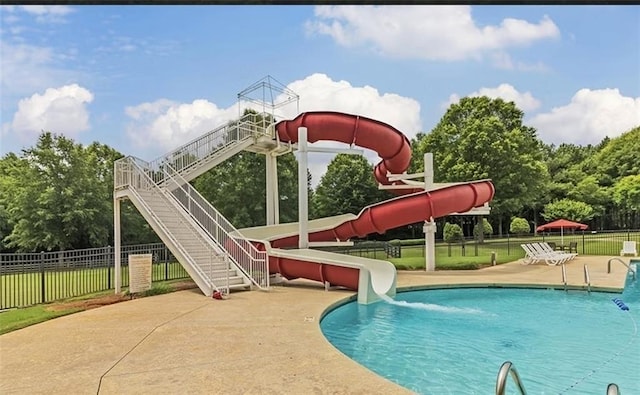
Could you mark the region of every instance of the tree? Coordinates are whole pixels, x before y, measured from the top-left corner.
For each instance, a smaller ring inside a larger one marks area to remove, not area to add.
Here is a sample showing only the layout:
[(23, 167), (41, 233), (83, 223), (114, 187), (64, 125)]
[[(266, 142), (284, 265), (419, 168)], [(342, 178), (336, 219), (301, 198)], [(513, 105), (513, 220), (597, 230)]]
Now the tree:
[(518, 217), (514, 217), (511, 222), (510, 225), (510, 233), (520, 235), (526, 234), (530, 233), (530, 226), (527, 220), (523, 218)]
[(585, 165), (586, 170), (592, 174), (598, 174), (602, 175), (603, 185), (611, 185), (617, 180), (623, 177), (640, 174), (640, 147), (640, 125), (615, 138), (609, 140)]
[(608, 187), (600, 185), (595, 175), (589, 175), (580, 180), (574, 188), (568, 191), (567, 196), (569, 199), (583, 202), (591, 206), (594, 212), (594, 217), (602, 217), (605, 213), (606, 207), (612, 204), (611, 194)]
[[(459, 103), (452, 104), (431, 133), (422, 135), (416, 143), (414, 160), (421, 159), (425, 152), (434, 152), (434, 175), (437, 182), (450, 182), (489, 178), (492, 179), (496, 192), (492, 205), (492, 216), (497, 217), (499, 224), (499, 233), (502, 233), (502, 220), (511, 214), (536, 205), (536, 195), (545, 194), (548, 181), (548, 173), (544, 161), (544, 149), (533, 128), (523, 125), (523, 112), (517, 108), (513, 102), (505, 102), (501, 99), (491, 99), (487, 97), (462, 98)], [(419, 171), (424, 167), (418, 163), (411, 167)]]
[(548, 221), (554, 220), (560, 218), (562, 218), (578, 222), (583, 222), (591, 220), (594, 215), (594, 211), (592, 207), (586, 203), (567, 199), (561, 199), (548, 204), (544, 208), (543, 217)]
[[(51, 250), (96, 247), (113, 245), (113, 162), (123, 155), (104, 144), (93, 143), (85, 147), (66, 137), (43, 131), (35, 147), (23, 150), (21, 158), (11, 152), (0, 161), (0, 225), (5, 226), (2, 230), (3, 247), (24, 251)], [(129, 244), (141, 241), (157, 241), (149, 227), (144, 225), (143, 217), (130, 206), (125, 205), (122, 216), (123, 242)]]
[(557, 147), (551, 146), (547, 146), (547, 164), (551, 182), (549, 186), (549, 193), (546, 203), (568, 197), (569, 193), (574, 189), (577, 184), (587, 176), (587, 172), (584, 169), (584, 163), (592, 157), (597, 152), (597, 148), (591, 145), (584, 146), (580, 146), (572, 144), (562, 144)]
[(103, 162), (99, 155), (105, 150), (97, 144), (87, 149), (63, 136), (57, 136), (45, 131), (40, 137), (35, 147), (23, 151), (22, 162), (18, 174), (14, 173), (13, 177), (20, 177), (20, 182), (13, 185), (12, 196), (5, 197), (10, 220), (14, 226), (11, 232), (5, 239), (10, 247), (15, 247), (21, 250), (33, 251), (39, 249), (51, 250), (56, 249), (83, 248), (98, 245), (106, 245), (111, 231), (107, 225), (112, 212), (105, 197), (112, 188), (112, 178), (105, 177), (105, 170), (100, 166)]
[(635, 228), (638, 226), (640, 211), (640, 175), (632, 175), (621, 178), (613, 187), (613, 199), (615, 203), (621, 210), (623, 218), (623, 226), (630, 228)]
[[(266, 165), (264, 156), (253, 152), (243, 151), (200, 176), (195, 179), (193, 184), (196, 189), (237, 228), (262, 225), (266, 224)], [(297, 221), (298, 214), (297, 161), (292, 153), (278, 157), (278, 181), (280, 222), (284, 223)]]
[(365, 157), (357, 155), (337, 154), (330, 163), (326, 172), (322, 177), (314, 195), (313, 204), (315, 217), (322, 217), (331, 216), (348, 213), (358, 214), (365, 206), (376, 203), (389, 197), (388, 192), (379, 190), (373, 174), (373, 167)]
[[(0, 252), (8, 249), (6, 238), (11, 232), (14, 225), (15, 217), (9, 214), (14, 200), (21, 187), (21, 179), (26, 170), (26, 163), (13, 153), (9, 153), (0, 160)], [(15, 209), (16, 214), (20, 212), (20, 209)]]

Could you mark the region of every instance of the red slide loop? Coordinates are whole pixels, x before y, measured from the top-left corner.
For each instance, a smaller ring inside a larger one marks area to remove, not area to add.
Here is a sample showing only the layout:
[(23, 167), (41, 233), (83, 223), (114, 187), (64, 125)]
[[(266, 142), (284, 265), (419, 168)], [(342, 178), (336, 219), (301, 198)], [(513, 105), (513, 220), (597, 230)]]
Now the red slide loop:
[[(392, 190), (402, 196), (365, 207), (355, 219), (344, 222), (334, 228), (309, 233), (309, 241), (322, 241), (347, 240), (355, 236), (363, 236), (374, 233), (382, 233), (389, 230), (421, 221), (427, 221), (457, 212), (465, 212), (474, 207), (482, 206), (493, 198), (495, 191), (493, 184), (488, 180), (477, 181), (449, 186), (428, 192), (421, 188), (396, 190)], [(391, 185), (386, 173), (401, 174), (409, 167), (411, 156), (411, 149), (408, 138), (398, 130), (388, 124), (360, 116), (336, 112), (309, 112), (298, 115), (295, 119), (278, 122), (275, 127), (281, 141), (298, 142), (297, 128), (307, 127), (309, 141), (313, 142), (321, 140), (348, 143), (376, 151), (383, 160), (374, 167), (375, 178), (382, 184)], [(278, 248), (295, 246), (298, 240), (297, 236), (288, 236), (271, 242), (273, 246)], [(403, 182), (393, 182), (398, 185)]]

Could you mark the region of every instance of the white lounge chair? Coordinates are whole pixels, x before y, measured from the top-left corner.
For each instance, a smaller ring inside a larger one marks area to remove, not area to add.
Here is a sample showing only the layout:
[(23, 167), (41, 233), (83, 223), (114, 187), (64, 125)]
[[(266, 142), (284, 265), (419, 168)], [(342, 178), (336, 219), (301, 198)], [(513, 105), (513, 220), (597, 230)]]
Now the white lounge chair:
[(624, 241), (623, 243), (623, 247), (620, 253), (621, 256), (630, 255), (636, 256), (638, 255), (636, 247), (636, 242), (634, 241)]
[(533, 243), (534, 247), (538, 247), (539, 250), (547, 254), (552, 257), (556, 257), (564, 262), (575, 258), (579, 254), (575, 253), (555, 251), (548, 243), (545, 242), (541, 243)]
[(531, 244), (521, 244), (521, 246), (525, 252), (525, 256), (522, 263), (525, 264), (534, 264), (543, 261), (548, 265), (556, 265), (561, 263), (565, 261), (567, 257), (560, 257), (556, 255), (552, 255), (542, 251), (535, 247)]

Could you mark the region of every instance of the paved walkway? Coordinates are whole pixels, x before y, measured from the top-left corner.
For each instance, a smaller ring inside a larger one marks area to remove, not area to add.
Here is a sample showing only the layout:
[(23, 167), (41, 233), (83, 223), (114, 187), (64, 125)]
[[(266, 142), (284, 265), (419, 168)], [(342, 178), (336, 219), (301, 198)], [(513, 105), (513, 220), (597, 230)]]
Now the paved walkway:
[[(354, 294), (344, 290), (325, 291), (320, 284), (297, 280), (273, 288), (270, 292), (233, 292), (228, 300), (220, 301), (206, 298), (196, 289), (128, 301), (63, 317), (0, 336), (0, 393), (5, 394), (160, 394), (167, 393), (284, 394), (404, 394), (408, 391), (376, 375), (343, 355), (324, 339), (319, 327), (319, 320), (328, 306)], [(526, 284), (546, 287), (561, 285), (561, 266), (523, 265), (515, 262), (474, 271), (399, 272), (398, 287), (455, 284)], [(592, 286), (612, 290), (619, 290), (624, 286), (625, 268), (615, 261), (611, 275), (606, 273), (607, 257), (580, 257), (566, 265), (569, 286), (583, 286), (583, 264), (588, 263)]]

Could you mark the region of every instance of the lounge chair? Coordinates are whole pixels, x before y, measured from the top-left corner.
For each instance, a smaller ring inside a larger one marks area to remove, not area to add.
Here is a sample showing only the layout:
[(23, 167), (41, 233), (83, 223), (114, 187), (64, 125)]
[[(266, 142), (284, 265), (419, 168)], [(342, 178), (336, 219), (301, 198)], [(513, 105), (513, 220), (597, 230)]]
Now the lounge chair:
[(542, 254), (547, 256), (555, 261), (559, 261), (559, 263), (563, 263), (576, 257), (578, 254), (568, 253), (553, 250), (548, 243), (533, 243), (532, 246), (536, 249)]
[(621, 256), (630, 255), (636, 256), (638, 255), (636, 247), (636, 242), (634, 241), (624, 241), (623, 243), (623, 247), (620, 253)]
[(552, 255), (539, 249), (539, 247), (534, 247), (534, 244), (521, 244), (521, 246), (525, 252), (525, 256), (522, 262), (524, 264), (534, 264), (543, 261), (548, 265), (556, 265), (563, 262), (568, 258), (564, 257), (558, 257), (556, 254)]
[(548, 242), (547, 244), (554, 250), (556, 250), (557, 247), (555, 242)]

